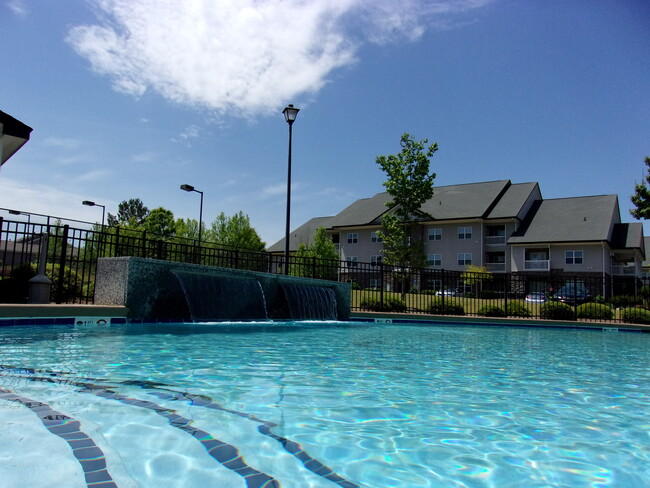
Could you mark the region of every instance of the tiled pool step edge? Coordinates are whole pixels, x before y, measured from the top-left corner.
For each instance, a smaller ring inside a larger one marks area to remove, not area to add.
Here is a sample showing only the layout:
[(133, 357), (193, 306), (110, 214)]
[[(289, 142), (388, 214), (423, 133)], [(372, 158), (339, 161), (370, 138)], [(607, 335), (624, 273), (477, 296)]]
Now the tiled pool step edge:
[(0, 304), (0, 326), (23, 325), (70, 325), (81, 324), (88, 325), (95, 324), (99, 325), (104, 324), (123, 324), (127, 322), (128, 308), (123, 306), (108, 306), (65, 304), (47, 304), (43, 305), (25, 304)]

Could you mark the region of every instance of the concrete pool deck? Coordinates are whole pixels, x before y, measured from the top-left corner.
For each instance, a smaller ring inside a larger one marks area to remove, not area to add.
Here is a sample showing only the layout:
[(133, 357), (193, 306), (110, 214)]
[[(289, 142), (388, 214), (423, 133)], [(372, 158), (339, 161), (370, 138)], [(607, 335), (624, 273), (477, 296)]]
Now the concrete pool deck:
[[(53, 318), (55, 323), (87, 324), (100, 323), (120, 324), (128, 322), (129, 309), (124, 306), (106, 305), (48, 304), (0, 304), (0, 326), (7, 325), (23, 325), (51, 323)], [(573, 321), (559, 321), (536, 319), (510, 318), (494, 318), (474, 316), (442, 316), (368, 312), (352, 312), (350, 319), (355, 320), (363, 319), (386, 323), (400, 323), (411, 322), (435, 325), (481, 325), (492, 326), (501, 325), (519, 327), (576, 328), (610, 330), (626, 330), (650, 333), (650, 325), (631, 324), (619, 322)]]

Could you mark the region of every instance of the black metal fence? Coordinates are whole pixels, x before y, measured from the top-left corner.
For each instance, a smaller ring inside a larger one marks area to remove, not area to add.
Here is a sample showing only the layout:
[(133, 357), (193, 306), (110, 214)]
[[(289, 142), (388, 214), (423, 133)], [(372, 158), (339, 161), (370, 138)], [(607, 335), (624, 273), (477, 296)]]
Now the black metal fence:
[[(380, 263), (343, 262), (291, 256), (288, 274), (352, 283), (352, 310), (442, 315), (469, 315), (503, 317), (525, 317), (570, 320), (592, 319), (643, 323), (646, 317), (650, 323), (650, 313), (639, 307), (645, 305), (643, 283), (638, 278), (588, 274), (578, 275), (554, 274), (476, 273), (435, 269), (402, 269)], [(98, 257), (131, 256), (273, 273), (285, 273), (284, 257), (261, 252), (231, 249), (212, 243), (201, 243), (184, 239), (164, 239), (131, 229), (96, 226), (89, 230), (66, 225), (17, 222), (0, 217), (0, 302), (27, 302), (29, 279), (35, 275), (41, 266), (52, 283), (50, 301), (57, 303), (93, 303), (96, 267)]]

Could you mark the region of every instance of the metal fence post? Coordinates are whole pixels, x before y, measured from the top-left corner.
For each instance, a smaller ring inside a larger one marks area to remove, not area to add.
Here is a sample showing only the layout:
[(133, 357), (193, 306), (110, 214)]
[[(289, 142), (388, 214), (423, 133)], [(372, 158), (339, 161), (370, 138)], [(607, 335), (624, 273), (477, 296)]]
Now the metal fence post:
[(115, 237), (114, 250), (114, 256), (112, 257), (119, 257), (120, 255), (119, 245), (120, 241), (120, 227), (118, 226), (114, 228), (116, 229)]
[(508, 315), (508, 291), (511, 289), (510, 284), (510, 275), (506, 274), (504, 277), (504, 311), (506, 314), (507, 317)]
[(65, 276), (66, 257), (67, 251), (67, 241), (68, 237), (69, 225), (65, 224), (63, 228), (63, 232), (61, 246), (61, 254), (59, 260), (59, 267), (58, 280), (56, 294), (56, 303), (61, 304), (63, 300), (63, 291)]
[(384, 290), (385, 286), (384, 277), (384, 266), (383, 261), (379, 261), (380, 275), (380, 308), (383, 309), (384, 305)]

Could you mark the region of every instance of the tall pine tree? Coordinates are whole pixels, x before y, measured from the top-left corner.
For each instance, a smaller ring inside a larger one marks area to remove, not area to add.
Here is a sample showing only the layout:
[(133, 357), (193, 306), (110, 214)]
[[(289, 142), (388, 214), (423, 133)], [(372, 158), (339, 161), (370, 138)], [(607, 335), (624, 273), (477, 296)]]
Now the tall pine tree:
[(647, 169), (647, 173), (644, 179), (641, 183), (635, 185), (635, 192), (631, 199), (632, 202), (636, 208), (630, 211), (633, 217), (639, 220), (645, 220), (650, 218), (650, 191), (648, 187), (650, 183), (650, 157), (646, 156), (645, 159), (645, 164)]

